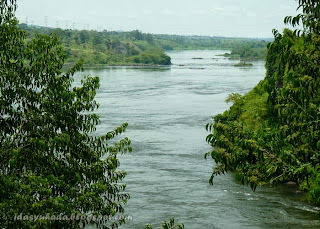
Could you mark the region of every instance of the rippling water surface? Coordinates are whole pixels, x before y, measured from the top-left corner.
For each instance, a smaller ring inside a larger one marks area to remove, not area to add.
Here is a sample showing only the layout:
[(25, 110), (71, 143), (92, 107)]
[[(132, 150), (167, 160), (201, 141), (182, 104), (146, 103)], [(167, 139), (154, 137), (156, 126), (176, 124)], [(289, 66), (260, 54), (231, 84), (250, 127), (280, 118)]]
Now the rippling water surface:
[(226, 110), (229, 106), (224, 101), (229, 93), (236, 92), (244, 94), (254, 87), (265, 75), (264, 61), (254, 62), (254, 66), (250, 68), (237, 68), (233, 66), (239, 60), (230, 60), (216, 55), (225, 51), (173, 51), (168, 53), (172, 59), (173, 65), (169, 67), (151, 68), (113, 67), (101, 69), (88, 69), (82, 74), (77, 74), (76, 79), (88, 74), (100, 77), (101, 86), (97, 93), (96, 99), (101, 105), (97, 112), (100, 116), (102, 121), (97, 132), (101, 134), (120, 125), (124, 122), (130, 123), (127, 132), (120, 137), (126, 136), (132, 140), (133, 153), (121, 156), (121, 169), (126, 170), (128, 174), (125, 180), (131, 198), (128, 203), (125, 214), (133, 216), (133, 221), (129, 221), (119, 228), (144, 228), (146, 224), (151, 224), (156, 228), (165, 220), (174, 217), (177, 222), (183, 222), (186, 228), (320, 228), (320, 224), (314, 214), (317, 209), (313, 206), (299, 201), (302, 197), (295, 188), (281, 187), (271, 188), (267, 187), (259, 188), (254, 192), (249, 188), (236, 182), (232, 174), (216, 177), (212, 187), (208, 182), (214, 162), (210, 160), (204, 160), (204, 154), (211, 149), (205, 141), (206, 134), (205, 125), (211, 121), (211, 117)]

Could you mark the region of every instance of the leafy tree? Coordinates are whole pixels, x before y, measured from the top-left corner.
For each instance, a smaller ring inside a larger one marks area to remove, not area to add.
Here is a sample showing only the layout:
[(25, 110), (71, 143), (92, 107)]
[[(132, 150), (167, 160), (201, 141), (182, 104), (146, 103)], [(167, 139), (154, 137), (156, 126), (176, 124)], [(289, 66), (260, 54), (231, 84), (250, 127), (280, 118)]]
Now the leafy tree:
[(103, 41), (102, 34), (100, 33), (95, 33), (93, 39), (93, 45), (98, 45), (102, 43), (103, 43)]
[[(289, 16), (285, 17), (284, 21), (286, 24), (290, 24), (295, 27), (300, 25), (301, 22), (303, 26), (303, 31), (301, 31), (305, 34), (319, 34), (320, 32), (320, 2), (317, 0), (295, 0), (299, 2), (299, 6), (296, 10), (302, 9), (302, 13), (300, 13), (296, 16)], [(296, 30), (297, 33), (300, 30)]]
[[(175, 220), (172, 218), (168, 221), (170, 222), (165, 221), (162, 223), (162, 227), (158, 228), (161, 229), (184, 229), (184, 224), (181, 223), (175, 224)], [(150, 225), (148, 225), (144, 228), (147, 229), (152, 229), (152, 226)]]
[(126, 130), (126, 123), (102, 136), (95, 136), (94, 132), (99, 121), (99, 117), (92, 112), (99, 106), (94, 99), (96, 91), (99, 87), (99, 78), (86, 76), (81, 82), (82, 86), (78, 87), (72, 87), (73, 75), (78, 71), (83, 69), (81, 60), (63, 75), (61, 69), (67, 56), (58, 42), (58, 37), (38, 35), (27, 44), (25, 41), (27, 34), (17, 26), (18, 22), (14, 15), (17, 6), (15, 0), (0, 2), (0, 130), (0, 228), (81, 228), (89, 223), (93, 223), (102, 229), (108, 226), (117, 227), (117, 222), (89, 222), (78, 220), (71, 221), (42, 219), (34, 221), (13, 220), (16, 215), (57, 215), (61, 214), (69, 216), (73, 214), (113, 216), (124, 212), (124, 206), (129, 198), (128, 194), (124, 192), (126, 186), (121, 182), (127, 173), (118, 170), (119, 162), (116, 155), (120, 152), (131, 151), (129, 139), (125, 138), (111, 146), (107, 142)]
[[(297, 182), (302, 190), (306, 191), (308, 200), (320, 204), (320, 109), (320, 45), (319, 22), (319, 1), (299, 0), (299, 7), (304, 12), (295, 17), (286, 17), (285, 22), (297, 25), (301, 20), (305, 29), (301, 32), (293, 32), (287, 29), (281, 34), (274, 30), (275, 40), (268, 47), (268, 52), (266, 60), (266, 67), (267, 71), (265, 79), (246, 95), (235, 99), (232, 107), (228, 111), (214, 117), (214, 122), (207, 125), (207, 130), (211, 132), (207, 137), (207, 142), (214, 147), (206, 156), (211, 156), (218, 164), (213, 171), (210, 181), (212, 184), (214, 176), (228, 171), (236, 171), (237, 178), (254, 189), (258, 186), (266, 184), (272, 185), (289, 181)], [(253, 103), (257, 109), (251, 109)]]
[(158, 64), (169, 65), (171, 64), (171, 60), (169, 56), (165, 54), (164, 54), (159, 50), (147, 50), (139, 54), (139, 59), (140, 57), (139, 63), (148, 64)]
[(142, 35), (141, 31), (137, 30), (133, 30), (130, 34), (133, 39), (138, 40), (143, 40), (143, 33)]
[(80, 34), (80, 39), (81, 43), (86, 43), (88, 41), (89, 37), (88, 32), (86, 31), (81, 31)]
[(240, 58), (244, 60), (265, 59), (267, 51), (267, 47), (266, 49), (267, 44), (266, 42), (262, 42), (259, 44), (264, 44), (255, 48), (255, 43), (250, 44), (254, 47), (250, 47), (249, 44), (239, 45), (238, 45), (231, 50), (231, 55), (235, 56), (238, 55), (239, 55)]

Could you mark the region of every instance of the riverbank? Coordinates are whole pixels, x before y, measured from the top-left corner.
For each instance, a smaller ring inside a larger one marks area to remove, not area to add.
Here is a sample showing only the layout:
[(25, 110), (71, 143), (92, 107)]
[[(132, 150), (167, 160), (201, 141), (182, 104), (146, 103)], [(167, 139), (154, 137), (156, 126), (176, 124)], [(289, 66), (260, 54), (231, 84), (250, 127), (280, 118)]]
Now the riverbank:
[[(125, 64), (121, 63), (123, 64), (91, 64), (93, 65), (88, 64), (84, 64), (84, 68), (99, 68), (116, 67), (124, 67), (141, 68), (171, 68), (169, 67), (173, 64), (168, 65), (152, 64)], [(68, 62), (64, 64), (64, 67), (72, 67), (76, 62)]]
[(294, 182), (298, 184), (300, 189), (306, 192), (307, 200), (320, 207), (320, 193), (319, 154), (320, 146), (319, 135), (320, 129), (318, 123), (320, 119), (319, 106), (319, 88), (320, 82), (318, 76), (319, 69), (318, 56), (310, 56), (310, 53), (318, 53), (318, 34), (309, 46), (305, 45), (310, 41), (305, 36), (299, 37), (295, 32), (285, 29), (282, 36), (269, 46), (266, 62), (267, 76), (262, 80), (249, 92), (244, 95), (233, 93), (226, 100), (233, 103), (231, 107), (222, 113), (214, 116), (212, 122), (206, 126), (210, 133), (207, 137), (207, 141), (212, 147), (212, 151), (206, 155), (212, 157), (218, 165), (213, 171), (210, 181), (212, 182), (213, 177), (227, 171), (234, 171), (241, 182), (254, 190), (258, 187), (265, 185), (275, 185), (279, 183)]
[(85, 30), (65, 30), (58, 28), (52, 28), (37, 26), (29, 26), (25, 24), (19, 24), (21, 28), (27, 31), (29, 41), (37, 34), (50, 35), (54, 34), (58, 35), (61, 43), (66, 52), (67, 58), (66, 62), (75, 62), (80, 59), (84, 59), (84, 64), (89, 66), (96, 65), (124, 66), (125, 65), (170, 65), (171, 62), (170, 57), (164, 53), (171, 50), (241, 50), (247, 47), (265, 47), (267, 42), (261, 39), (241, 38), (216, 37), (202, 36), (188, 36), (172, 35), (144, 33), (138, 30), (126, 32)]

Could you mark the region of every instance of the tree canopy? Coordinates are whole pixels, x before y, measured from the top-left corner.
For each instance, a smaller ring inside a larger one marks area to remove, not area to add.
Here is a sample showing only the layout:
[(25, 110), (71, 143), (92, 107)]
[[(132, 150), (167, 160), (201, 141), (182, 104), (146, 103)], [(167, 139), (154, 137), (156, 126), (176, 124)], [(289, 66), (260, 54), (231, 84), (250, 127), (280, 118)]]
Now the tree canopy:
[(211, 156), (217, 164), (210, 179), (211, 184), (215, 175), (234, 170), (239, 180), (255, 189), (259, 186), (267, 184), (273, 185), (290, 181), (296, 182), (302, 190), (306, 191), (308, 200), (320, 204), (320, 103), (320, 62), (319, 5), (319, 1), (302, 0), (298, 1), (303, 13), (295, 17), (286, 17), (285, 22), (294, 26), (303, 23), (303, 32), (284, 30), (283, 35), (274, 30), (275, 41), (269, 44), (266, 62), (267, 76), (254, 89), (244, 96), (234, 96), (234, 102), (230, 109), (221, 114), (214, 117), (214, 122), (207, 125), (207, 130), (211, 132), (207, 137), (207, 142), (214, 147), (206, 156)]
[(42, 219), (35, 221), (14, 220), (18, 214), (31, 215), (50, 216), (79, 214), (83, 216), (114, 216), (122, 213), (129, 196), (125, 191), (126, 186), (121, 182), (127, 173), (117, 170), (119, 163), (117, 153), (131, 151), (129, 139), (125, 138), (114, 144), (108, 145), (109, 141), (126, 130), (128, 124), (125, 123), (102, 136), (98, 136), (94, 134), (96, 127), (100, 122), (99, 117), (93, 112), (100, 106), (94, 99), (96, 91), (99, 87), (99, 78), (87, 76), (81, 80), (81, 87), (72, 87), (73, 75), (78, 71), (82, 71), (82, 61), (80, 61), (64, 74), (61, 69), (67, 56), (60, 44), (57, 36), (37, 35), (31, 41), (26, 42), (27, 33), (18, 27), (18, 22), (14, 15), (17, 6), (15, 0), (0, 2), (0, 132), (0, 228), (82, 228), (89, 223), (93, 223), (102, 228), (116, 225), (125, 221), (113, 222), (74, 220), (48, 220)]

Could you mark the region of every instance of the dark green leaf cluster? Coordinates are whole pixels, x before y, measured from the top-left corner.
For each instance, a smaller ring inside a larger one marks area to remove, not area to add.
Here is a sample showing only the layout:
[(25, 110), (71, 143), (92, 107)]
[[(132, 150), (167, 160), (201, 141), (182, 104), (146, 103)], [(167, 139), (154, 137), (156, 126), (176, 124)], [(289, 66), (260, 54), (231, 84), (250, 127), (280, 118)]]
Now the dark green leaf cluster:
[(285, 17), (284, 22), (286, 24), (290, 24), (295, 27), (300, 25), (300, 22), (303, 27), (302, 31), (298, 29), (294, 31), (299, 35), (301, 32), (305, 35), (318, 34), (320, 33), (320, 2), (317, 0), (295, 0), (299, 3), (299, 8), (298, 6), (297, 10), (302, 9), (302, 13), (300, 13), (296, 16), (289, 16)]
[(126, 138), (112, 146), (108, 145), (108, 141), (126, 130), (126, 123), (103, 136), (97, 136), (93, 135), (100, 118), (92, 112), (99, 106), (94, 99), (96, 91), (99, 87), (99, 78), (86, 76), (81, 82), (81, 86), (72, 88), (73, 76), (77, 71), (82, 70), (82, 60), (64, 74), (61, 69), (66, 59), (66, 53), (60, 45), (58, 36), (38, 35), (27, 43), (25, 42), (27, 34), (17, 26), (17, 21), (14, 16), (15, 1), (0, 1), (1, 12), (0, 21), (0, 209), (0, 228), (81, 228), (90, 223), (95, 223), (98, 227), (117, 226), (115, 222), (89, 222), (77, 220), (69, 221), (40, 220), (34, 221), (13, 220), (18, 214), (43, 216), (47, 214), (55, 216), (62, 214), (70, 217), (72, 214), (112, 216), (124, 212), (124, 206), (130, 197), (125, 191), (126, 186), (121, 182), (126, 175), (125, 171), (118, 171), (119, 163), (117, 153), (131, 151), (130, 140)]
[(243, 60), (259, 60), (264, 59), (266, 58), (267, 50), (267, 45), (268, 43), (264, 41), (260, 41), (262, 42), (253, 42), (250, 44), (239, 45), (235, 47), (231, 50), (231, 56), (238, 56)]
[(171, 64), (171, 58), (167, 55), (162, 52), (163, 51), (153, 50), (147, 50), (140, 53), (140, 54), (129, 59), (132, 59), (134, 63), (147, 64), (156, 65), (154, 64), (169, 65)]
[[(170, 222), (165, 221), (162, 223), (162, 227), (158, 228), (161, 229), (184, 229), (184, 224), (181, 223), (175, 224), (175, 220), (172, 218), (168, 221)], [(152, 229), (152, 226), (150, 225), (148, 225), (144, 228), (147, 229)]]
[(275, 31), (275, 41), (269, 45), (266, 61), (267, 73), (265, 79), (258, 84), (251, 92), (241, 97), (231, 96), (234, 103), (229, 110), (222, 114), (214, 117), (214, 122), (207, 125), (207, 130), (211, 132), (207, 138), (207, 142), (213, 146), (213, 150), (205, 155), (212, 157), (218, 164), (214, 170), (210, 182), (215, 175), (229, 171), (236, 171), (237, 178), (254, 189), (260, 185), (268, 184), (272, 185), (292, 181), (296, 182), (302, 190), (305, 190), (310, 201), (320, 204), (320, 90), (320, 34), (307, 21), (317, 17), (319, 10), (319, 4), (314, 1), (299, 1), (304, 13), (300, 18), (305, 18), (305, 26), (309, 28), (309, 33), (300, 35), (287, 29), (281, 34)]

